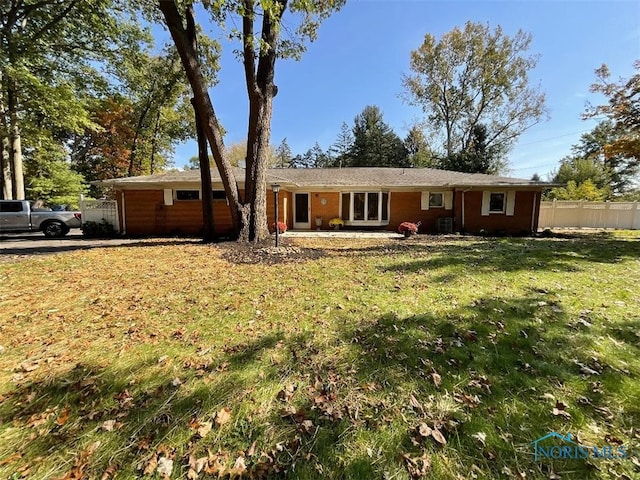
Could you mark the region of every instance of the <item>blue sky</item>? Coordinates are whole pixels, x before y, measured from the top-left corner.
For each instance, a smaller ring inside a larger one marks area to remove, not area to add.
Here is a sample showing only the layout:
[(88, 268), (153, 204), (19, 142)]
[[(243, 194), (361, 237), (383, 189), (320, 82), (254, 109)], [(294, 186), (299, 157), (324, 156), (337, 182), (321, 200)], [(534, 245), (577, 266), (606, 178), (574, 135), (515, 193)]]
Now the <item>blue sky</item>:
[[(276, 82), (280, 91), (275, 100), (272, 127), (272, 143), (277, 146), (285, 136), (294, 153), (303, 153), (317, 141), (325, 149), (334, 142), (344, 120), (351, 126), (353, 119), (367, 105), (378, 105), (382, 110), (386, 121), (402, 138), (421, 115), (420, 110), (407, 106), (401, 99), (403, 74), (409, 73), (409, 54), (421, 44), (426, 32), (438, 37), (467, 21), (489, 23), (491, 27), (500, 25), (508, 36), (521, 29), (534, 35), (530, 53), (541, 54), (537, 68), (530, 72), (530, 80), (546, 93), (550, 119), (534, 126), (522, 135), (509, 156), (512, 176), (528, 178), (536, 172), (545, 178), (579, 139), (580, 135), (594, 126), (595, 122), (581, 119), (587, 100), (598, 103), (604, 99), (589, 93), (589, 85), (595, 81), (594, 70), (605, 62), (615, 78), (631, 76), (634, 61), (640, 58), (640, 1), (514, 1), (348, 0), (346, 6), (323, 23), (316, 42), (310, 44), (301, 61), (280, 61), (276, 66)], [(219, 75), (219, 84), (210, 91), (214, 105), (227, 132), (225, 143), (242, 141), (246, 137), (247, 103), (242, 66), (231, 51), (237, 46), (227, 41), (223, 46), (222, 68)], [(196, 151), (195, 142), (187, 142), (176, 149), (175, 166), (181, 168)], [(217, 28), (202, 25), (214, 37)]]

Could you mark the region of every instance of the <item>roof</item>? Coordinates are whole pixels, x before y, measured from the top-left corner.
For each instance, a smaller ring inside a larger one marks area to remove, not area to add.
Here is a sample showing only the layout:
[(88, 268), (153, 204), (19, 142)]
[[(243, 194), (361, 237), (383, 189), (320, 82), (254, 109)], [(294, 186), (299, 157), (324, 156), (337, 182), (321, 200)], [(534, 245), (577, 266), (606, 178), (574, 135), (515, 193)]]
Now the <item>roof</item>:
[[(523, 179), (482, 174), (474, 174), (427, 168), (390, 168), (356, 167), (355, 168), (295, 169), (267, 169), (267, 184), (279, 183), (286, 188), (316, 188), (325, 189), (351, 187), (386, 188), (469, 187), (512, 187), (547, 188), (555, 185), (545, 182), (539, 182)], [(168, 188), (175, 185), (200, 184), (200, 170), (184, 170), (144, 176), (118, 178), (92, 183), (121, 189), (144, 188)], [(244, 180), (244, 168), (233, 168), (237, 180), (241, 185)], [(211, 175), (213, 183), (222, 182), (217, 169), (212, 169)]]

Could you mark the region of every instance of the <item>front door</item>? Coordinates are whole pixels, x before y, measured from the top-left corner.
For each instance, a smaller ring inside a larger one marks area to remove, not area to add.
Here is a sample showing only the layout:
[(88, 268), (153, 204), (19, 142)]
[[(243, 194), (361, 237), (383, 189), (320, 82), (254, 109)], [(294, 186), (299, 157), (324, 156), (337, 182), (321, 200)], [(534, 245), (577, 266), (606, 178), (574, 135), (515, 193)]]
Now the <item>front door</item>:
[(311, 229), (310, 218), (310, 197), (309, 193), (294, 193), (294, 223), (293, 227), (296, 229)]

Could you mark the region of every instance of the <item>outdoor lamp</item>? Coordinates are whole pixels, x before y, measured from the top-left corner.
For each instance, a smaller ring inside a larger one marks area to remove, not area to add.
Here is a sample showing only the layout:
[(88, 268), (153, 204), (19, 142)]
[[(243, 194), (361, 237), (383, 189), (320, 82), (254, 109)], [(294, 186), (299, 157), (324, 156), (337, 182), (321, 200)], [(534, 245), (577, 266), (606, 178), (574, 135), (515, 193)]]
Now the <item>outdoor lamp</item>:
[(272, 184), (271, 187), (274, 194), (275, 220), (275, 243), (276, 249), (279, 245), (279, 237), (278, 214), (278, 194), (280, 190), (280, 184)]

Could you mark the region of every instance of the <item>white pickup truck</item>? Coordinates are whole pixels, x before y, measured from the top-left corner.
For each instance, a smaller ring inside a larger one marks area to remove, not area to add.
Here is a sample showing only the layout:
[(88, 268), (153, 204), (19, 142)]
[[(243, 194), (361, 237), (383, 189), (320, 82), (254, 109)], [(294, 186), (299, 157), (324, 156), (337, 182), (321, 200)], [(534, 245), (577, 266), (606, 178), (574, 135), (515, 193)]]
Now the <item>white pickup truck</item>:
[(71, 228), (77, 228), (81, 227), (81, 213), (69, 211), (55, 211), (50, 209), (38, 208), (32, 208), (32, 203), (26, 200), (0, 200), (0, 234), (37, 231), (42, 231), (46, 237), (61, 237), (67, 234)]

